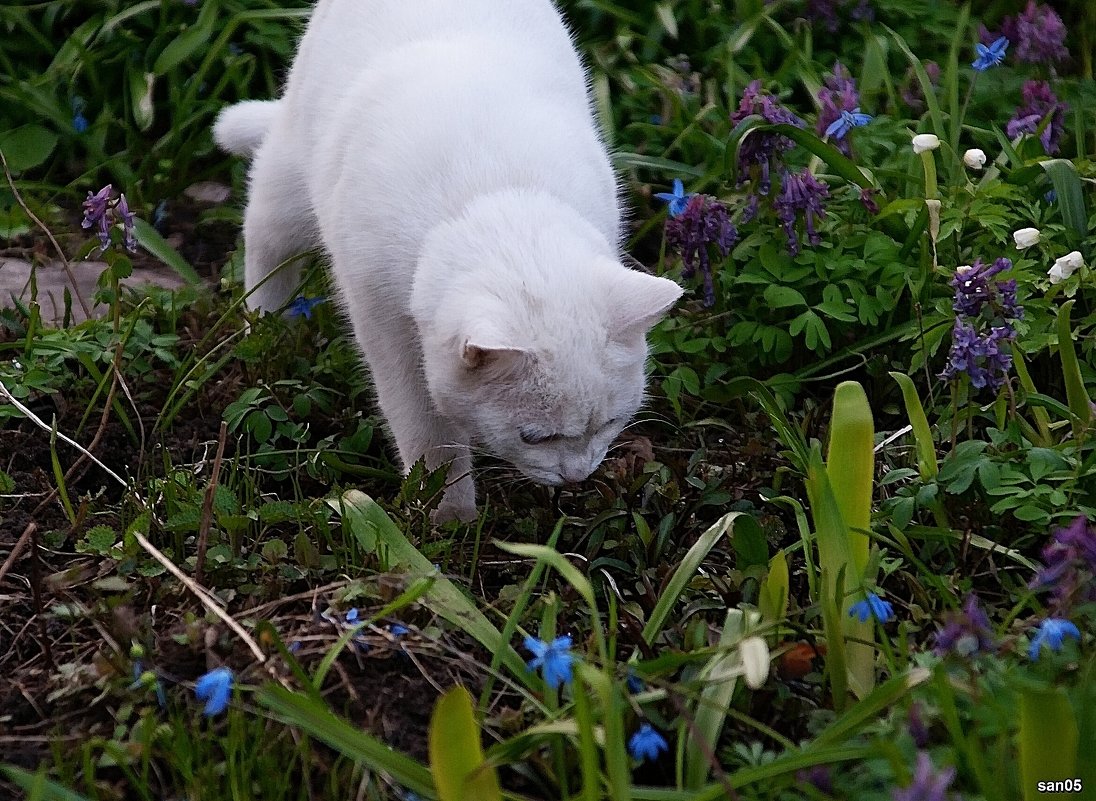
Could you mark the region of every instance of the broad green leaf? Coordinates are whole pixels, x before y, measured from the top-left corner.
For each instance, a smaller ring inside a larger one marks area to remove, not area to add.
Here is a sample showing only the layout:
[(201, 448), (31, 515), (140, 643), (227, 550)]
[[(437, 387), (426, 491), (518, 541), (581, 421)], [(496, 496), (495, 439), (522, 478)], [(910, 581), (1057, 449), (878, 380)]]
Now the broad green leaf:
[(41, 165), (50, 157), (58, 141), (57, 135), (38, 124), (30, 124), (0, 133), (0, 149), (3, 153), (9, 168), (14, 173), (19, 173)]
[(431, 771), (440, 801), (464, 801), (471, 798), (480, 801), (501, 801), (502, 797), (496, 770), (485, 763), (481, 742), (481, 731), (474, 718), (471, 696), (464, 687), (454, 687), (439, 698), (432, 715), (428, 737)]
[(47, 778), (42, 773), (34, 774), (14, 766), (0, 766), (0, 772), (6, 775), (8, 779), (27, 793), (26, 797), (32, 801), (89, 801), (86, 796), (67, 789)]
[(1070, 299), (1060, 307), (1057, 318), (1057, 328), (1059, 344), (1059, 351), (1074, 436), (1079, 442), (1091, 422), (1092, 416), (1091, 402), (1085, 388), (1073, 340), (1073, 332), (1071, 322), (1071, 311), (1075, 301)]
[(1078, 725), (1068, 697), (1063, 689), (1025, 687), (1020, 690), (1020, 722), (1019, 743), (1021, 783), (1024, 801), (1036, 801), (1046, 795), (1038, 790), (1039, 781), (1076, 779), (1079, 735)]
[(1057, 197), (1056, 203), (1071, 234), (1077, 240), (1085, 240), (1088, 228), (1088, 218), (1081, 181), (1073, 164), (1066, 159), (1052, 159), (1040, 163), (1052, 182)]
[(782, 548), (772, 558), (769, 563), (769, 570), (760, 587), (758, 603), (762, 618), (766, 623), (778, 624), (786, 619), (790, 592), (790, 576), (785, 552)]
[(908, 375), (898, 372), (890, 372), (902, 391), (906, 413), (913, 431), (917, 448), (919, 473), (924, 482), (935, 480), (939, 469), (934, 442), (929, 424), (922, 404), (913, 381)]
[(202, 10), (197, 21), (169, 43), (159, 55), (152, 68), (155, 75), (162, 76), (180, 65), (195, 54), (204, 46), (208, 46), (214, 35), (218, 3), (207, 3), (202, 6)]

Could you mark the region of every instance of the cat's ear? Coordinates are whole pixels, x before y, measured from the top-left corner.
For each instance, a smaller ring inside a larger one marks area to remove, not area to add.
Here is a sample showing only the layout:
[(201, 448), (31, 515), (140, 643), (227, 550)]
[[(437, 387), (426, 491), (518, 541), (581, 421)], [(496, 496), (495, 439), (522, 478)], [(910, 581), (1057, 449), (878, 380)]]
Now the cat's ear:
[(460, 350), (461, 360), (467, 369), (479, 371), (490, 371), (494, 373), (508, 372), (522, 366), (528, 353), (523, 349), (502, 344), (500, 340), (490, 335), (481, 334), (477, 336), (470, 336), (463, 341)]
[(643, 335), (667, 313), (682, 295), (683, 289), (672, 280), (625, 268), (612, 270), (608, 292), (612, 335), (619, 339), (626, 339), (635, 335)]

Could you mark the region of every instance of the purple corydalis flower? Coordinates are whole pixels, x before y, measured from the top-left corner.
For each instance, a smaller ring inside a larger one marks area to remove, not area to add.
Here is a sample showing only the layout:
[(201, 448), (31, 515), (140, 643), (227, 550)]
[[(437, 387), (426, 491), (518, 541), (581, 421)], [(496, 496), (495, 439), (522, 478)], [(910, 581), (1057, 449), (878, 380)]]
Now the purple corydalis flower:
[(84, 216), (81, 224), (84, 229), (95, 227), (101, 250), (105, 251), (110, 245), (110, 231), (115, 222), (115, 211), (120, 218), (123, 227), (124, 243), (126, 249), (132, 252), (136, 252), (137, 242), (134, 232), (135, 214), (131, 212), (124, 195), (120, 195), (115, 201), (111, 199), (112, 185), (108, 184), (96, 193), (88, 192), (87, 198), (82, 205)]
[(948, 792), (956, 774), (955, 767), (947, 767), (940, 771), (936, 770), (929, 755), (926, 751), (918, 751), (917, 760), (911, 784), (904, 788), (892, 790), (892, 801), (947, 801)]
[(945, 617), (945, 625), (937, 631), (935, 637), (934, 652), (940, 657), (953, 653), (965, 658), (981, 652), (991, 652), (997, 649), (988, 617), (978, 604), (977, 596), (970, 594), (959, 612), (949, 612)]
[(1089, 525), (1085, 516), (1078, 516), (1070, 525), (1055, 531), (1050, 542), (1043, 548), (1042, 559), (1045, 566), (1037, 572), (1029, 586), (1033, 589), (1051, 588), (1051, 606), (1059, 614), (1066, 615), (1074, 604), (1096, 600), (1096, 527)]
[(964, 375), (968, 376), (972, 387), (978, 390), (988, 388), (995, 393), (1004, 385), (1012, 366), (1012, 356), (1009, 348), (1015, 337), (1015, 330), (1002, 326), (992, 328), (984, 334), (972, 325), (958, 318), (953, 326), (952, 342), (947, 365), (940, 377), (945, 380), (952, 380)]
[(827, 76), (823, 86), (818, 93), (820, 108), (815, 131), (821, 136), (830, 137), (835, 140), (835, 145), (845, 156), (852, 155), (846, 136), (851, 128), (865, 125), (872, 119), (869, 115), (861, 113), (859, 92), (849, 71), (838, 61), (834, 66), (832, 74)]
[(798, 770), (795, 775), (797, 781), (804, 784), (808, 784), (825, 793), (830, 794), (834, 791), (830, 766), (824, 765), (815, 765), (811, 767)]
[(873, 196), (879, 191), (871, 187), (861, 189), (859, 195), (859, 200), (869, 214), (876, 215), (881, 211)]
[(908, 730), (914, 743), (919, 749), (924, 748), (928, 745), (929, 739), (929, 729), (924, 719), (924, 712), (920, 702), (914, 701), (911, 705), (908, 713), (907, 722)]
[[(794, 142), (784, 136), (764, 131), (750, 131), (741, 142), (738, 155), (739, 185), (748, 179), (747, 171), (756, 164), (760, 169), (759, 192), (767, 195), (770, 187), (770, 173), (773, 162), (780, 154), (794, 148)], [(736, 126), (751, 115), (759, 116), (768, 124), (786, 124), (801, 128), (805, 127), (804, 121), (786, 109), (771, 95), (762, 92), (760, 80), (754, 80), (746, 88), (737, 110), (730, 118), (731, 124)]]
[(1065, 637), (1080, 641), (1080, 632), (1077, 626), (1069, 620), (1054, 618), (1048, 618), (1041, 623), (1029, 646), (1028, 655), (1031, 660), (1035, 661), (1039, 659), (1044, 644), (1055, 652), (1060, 652), (1064, 644)]
[(988, 45), (979, 42), (975, 45), (977, 56), (971, 66), (978, 72), (983, 72), (1002, 63), (1006, 54), (1009, 44), (1009, 38), (1001, 36)]
[(1034, 135), (1049, 115), (1049, 119), (1040, 135), (1040, 140), (1046, 153), (1052, 155), (1058, 152), (1060, 141), (1064, 132), (1064, 116), (1069, 107), (1064, 103), (1059, 102), (1049, 83), (1044, 81), (1030, 80), (1024, 83), (1022, 91), (1022, 103), (1016, 110), (1013, 117), (1007, 123), (1006, 130), (1009, 137), (1014, 138), (1023, 133)]
[[(908, 106), (916, 111), (922, 111), (926, 106), (921, 84), (912, 65), (907, 70), (903, 86), (900, 93), (903, 101)], [(929, 61), (924, 63), (924, 69), (929, 79), (931, 86), (935, 89), (940, 81), (941, 69), (936, 62)]]
[(715, 303), (714, 281), (710, 259), (709, 246), (715, 246), (722, 257), (727, 257), (738, 236), (737, 229), (731, 221), (728, 208), (712, 196), (696, 195), (689, 200), (681, 214), (668, 220), (665, 229), (667, 243), (681, 254), (683, 262), (683, 276), (690, 279), (699, 268), (703, 278), (705, 305), (710, 306)]
[[(958, 268), (950, 284), (955, 291), (953, 306), (955, 314), (968, 317), (977, 317), (987, 304), (992, 304), (998, 294), (1001, 281), (991, 283), (990, 279), (1012, 267), (1012, 262), (1006, 258), (1001, 258), (988, 265), (983, 264), (981, 260), (976, 260), (973, 265)], [(1017, 312), (1022, 314), (1022, 309)]]
[(1038, 4), (1033, 0), (1029, 0), (1026, 9), (1015, 17), (1007, 17), (1002, 20), (1000, 34), (990, 33), (984, 26), (980, 27), (980, 38), (984, 44), (998, 36), (1005, 37), (1016, 46), (1013, 51), (1017, 61), (1036, 64), (1041, 63), (1049, 64), (1062, 61), (1070, 56), (1064, 44), (1067, 32), (1066, 26), (1060, 16), (1048, 5)]
[(972, 265), (958, 268), (950, 284), (955, 291), (953, 306), (956, 316), (947, 365), (940, 376), (948, 381), (966, 374), (975, 389), (988, 388), (996, 392), (1006, 381), (1012, 366), (1011, 344), (1017, 335), (1013, 323), (1023, 318), (1023, 309), (1017, 298), (1016, 280), (997, 281), (991, 279), (1012, 267), (1011, 260), (1000, 258), (988, 266), (979, 260)]
[(797, 255), (800, 249), (800, 245), (795, 229), (798, 213), (803, 211), (808, 241), (811, 245), (819, 245), (820, 237), (815, 227), (815, 221), (825, 215), (823, 202), (829, 195), (827, 185), (816, 178), (806, 169), (799, 173), (784, 172), (782, 178), (781, 193), (773, 202), (773, 209), (783, 224), (791, 255)]

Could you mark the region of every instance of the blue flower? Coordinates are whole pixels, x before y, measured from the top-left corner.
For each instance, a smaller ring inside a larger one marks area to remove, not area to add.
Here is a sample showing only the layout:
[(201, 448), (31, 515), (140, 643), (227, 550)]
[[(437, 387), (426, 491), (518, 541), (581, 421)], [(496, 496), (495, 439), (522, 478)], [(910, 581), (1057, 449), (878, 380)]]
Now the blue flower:
[(311, 319), (313, 310), (318, 305), (324, 303), (326, 299), (322, 297), (307, 298), (299, 296), (289, 304), (287, 311), (290, 317), (298, 317), (302, 316), (306, 319)]
[(352, 608), (346, 613), (345, 618), (346, 623), (352, 625), (356, 625), (359, 617), (359, 611), (356, 607)]
[(233, 682), (233, 672), (228, 667), (220, 667), (205, 674), (198, 679), (195, 685), (195, 694), (198, 700), (206, 702), (203, 711), (204, 715), (211, 716), (219, 715), (227, 707), (230, 700)]
[(72, 121), (74, 130), (79, 134), (84, 132), (88, 129), (89, 125), (88, 121), (82, 113), (77, 112), (74, 116)]
[(410, 633), (410, 629), (402, 624), (394, 623), (389, 626), (389, 632), (396, 637), (400, 637)]
[(673, 193), (658, 193), (654, 196), (658, 199), (668, 202), (670, 216), (675, 217), (679, 216), (683, 214), (688, 204), (689, 199), (693, 197), (695, 193), (686, 193), (681, 179), (673, 179)]
[(1062, 650), (1064, 638), (1068, 636), (1074, 639), (1080, 640), (1080, 632), (1077, 626), (1068, 620), (1053, 618), (1048, 618), (1041, 623), (1037, 632), (1030, 643), (1028, 654), (1030, 659), (1038, 660), (1043, 645), (1046, 645), (1056, 652)]
[(883, 623), (893, 620), (895, 616), (891, 604), (873, 593), (868, 592), (864, 600), (858, 602), (849, 608), (849, 617), (855, 617), (861, 622), (866, 622), (869, 618), (873, 618)]
[(646, 685), (642, 678), (633, 671), (629, 669), (626, 679), (626, 686), (630, 693), (637, 694), (646, 691)]
[(630, 753), (634, 759), (639, 761), (656, 760), (662, 751), (668, 751), (668, 745), (664, 737), (648, 723), (644, 722), (629, 740), (628, 747)]
[(971, 65), (977, 72), (982, 72), (1003, 62), (1010, 41), (1003, 35), (987, 46), (980, 43), (976, 44), (977, 59)]
[(858, 106), (854, 110), (850, 111), (845, 110), (841, 111), (840, 116), (829, 125), (825, 131), (825, 136), (839, 139), (843, 139), (853, 127), (861, 127), (866, 125), (871, 122), (872, 118), (870, 115), (861, 113)]
[(573, 640), (570, 636), (561, 636), (553, 640), (550, 644), (533, 637), (526, 637), (524, 642), (525, 648), (531, 652), (535, 657), (528, 662), (528, 669), (533, 670), (543, 667), (543, 679), (552, 690), (572, 681), (572, 668), (574, 657), (570, 652)]

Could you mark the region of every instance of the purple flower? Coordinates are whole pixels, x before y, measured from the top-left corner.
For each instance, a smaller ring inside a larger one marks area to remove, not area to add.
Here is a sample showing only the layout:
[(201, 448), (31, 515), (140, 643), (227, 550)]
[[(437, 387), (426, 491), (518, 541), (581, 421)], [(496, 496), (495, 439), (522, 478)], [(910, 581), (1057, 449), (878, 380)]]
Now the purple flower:
[(714, 245), (722, 257), (726, 257), (737, 239), (738, 234), (727, 209), (721, 202), (711, 196), (697, 195), (689, 200), (684, 211), (679, 215), (668, 220), (665, 228), (667, 243), (681, 253), (684, 266), (683, 276), (690, 279), (699, 268), (704, 280), (705, 305), (710, 306), (715, 303), (714, 282), (711, 266), (709, 247)]
[(834, 66), (832, 74), (826, 77), (825, 84), (818, 92), (818, 98), (821, 106), (816, 126), (816, 130), (819, 135), (833, 138), (838, 149), (847, 156), (852, 154), (846, 136), (851, 128), (865, 125), (872, 120), (869, 115), (861, 113), (859, 95), (855, 81), (849, 72), (839, 61)]
[(953, 306), (956, 316), (947, 366), (940, 376), (949, 381), (965, 374), (975, 389), (988, 388), (995, 392), (1003, 385), (1012, 366), (1011, 344), (1017, 334), (1012, 324), (1023, 317), (1023, 309), (1017, 298), (1016, 280), (998, 281), (990, 280), (1000, 273), (1013, 267), (1009, 259), (1000, 258), (988, 266), (978, 260), (972, 265), (958, 268), (950, 284), (955, 290)]
[(970, 594), (964, 604), (961, 611), (948, 613), (945, 618), (945, 625), (936, 632), (934, 650), (938, 656), (944, 656), (951, 652), (965, 658), (981, 652), (990, 652), (997, 649), (988, 617), (980, 607), (976, 595)]
[(773, 202), (774, 210), (783, 223), (790, 253), (794, 256), (798, 254), (800, 247), (795, 228), (798, 213), (803, 211), (808, 240), (811, 245), (819, 245), (820, 237), (815, 227), (816, 220), (826, 214), (822, 203), (829, 195), (827, 185), (814, 177), (807, 168), (799, 173), (784, 172), (782, 176), (781, 193)]
[[(759, 192), (767, 195), (770, 187), (770, 174), (772, 163), (780, 154), (794, 148), (794, 143), (785, 136), (763, 131), (750, 131), (741, 141), (738, 155), (740, 175), (739, 184), (748, 180), (747, 171), (756, 164), (760, 169)], [(746, 88), (737, 110), (730, 118), (731, 124), (736, 126), (751, 115), (759, 116), (768, 124), (786, 124), (801, 128), (806, 126), (801, 119), (783, 107), (773, 96), (761, 91), (761, 80), (754, 80)]]
[(227, 707), (230, 700), (233, 682), (233, 673), (228, 667), (220, 667), (201, 676), (197, 681), (195, 687), (195, 694), (198, 700), (206, 702), (203, 711), (203, 715), (212, 716), (219, 714)]
[(919, 749), (924, 748), (928, 745), (929, 739), (929, 730), (923, 716), (923, 709), (920, 702), (914, 701), (911, 705), (908, 714), (907, 720), (908, 730), (914, 743)]
[(134, 231), (135, 214), (131, 212), (124, 194), (120, 194), (116, 207), (116, 209), (122, 219), (124, 242), (125, 248), (131, 252), (136, 252), (137, 248), (137, 241)]
[(573, 641), (570, 636), (561, 636), (548, 643), (533, 637), (526, 637), (524, 641), (525, 648), (531, 652), (535, 657), (528, 662), (528, 668), (532, 670), (543, 668), (543, 678), (548, 687), (554, 690), (564, 684), (571, 683), (574, 658), (570, 651)]
[(1049, 116), (1048, 120), (1040, 135), (1040, 140), (1046, 153), (1053, 155), (1058, 151), (1061, 138), (1064, 133), (1064, 115), (1069, 105), (1059, 102), (1048, 83), (1044, 81), (1030, 80), (1024, 83), (1022, 91), (1022, 103), (1008, 122), (1006, 128), (1009, 137), (1014, 138), (1022, 133), (1035, 134)]
[[(980, 259), (972, 265), (958, 268), (950, 284), (955, 291), (953, 306), (955, 314), (970, 317), (977, 317), (985, 305), (993, 302), (999, 290), (999, 282), (990, 283), (990, 279), (1012, 267), (1011, 260), (1001, 257), (990, 265), (984, 265)], [(1015, 298), (1015, 290), (1013, 286), (1013, 301)]]
[(668, 751), (668, 745), (664, 737), (648, 723), (644, 722), (629, 740), (628, 747), (630, 753), (635, 760), (642, 761), (655, 761), (663, 751)]
[(864, 600), (859, 601), (851, 606), (848, 613), (850, 617), (855, 617), (861, 622), (866, 622), (870, 617), (882, 623), (889, 622), (895, 618), (891, 604), (873, 593), (867, 592)]
[(796, 772), (795, 777), (798, 782), (811, 785), (821, 792), (832, 795), (834, 791), (830, 766), (824, 765), (815, 765), (811, 767), (802, 769)]
[(880, 209), (874, 198), (878, 190), (869, 187), (860, 189), (859, 200), (869, 214), (875, 215), (879, 213)]
[[(913, 110), (920, 111), (925, 108), (925, 100), (922, 89), (921, 83), (918, 79), (915, 71), (911, 65), (907, 70), (904, 82), (900, 92), (903, 102)], [(942, 70), (936, 62), (928, 61), (923, 66), (933, 88), (938, 85)]]
[(805, 11), (805, 18), (814, 23), (819, 24), (832, 34), (837, 30), (839, 23), (837, 9), (845, 0), (807, 0)]
[(957, 317), (952, 332), (952, 342), (947, 365), (941, 375), (943, 380), (953, 380), (964, 374), (968, 376), (971, 384), (977, 390), (988, 388), (995, 393), (1003, 386), (1012, 367), (1012, 356), (1008, 347), (1015, 338), (1015, 331), (1005, 326), (991, 328), (988, 333), (982, 333), (974, 326)]
[(313, 309), (327, 300), (323, 297), (318, 297), (306, 298), (303, 296), (298, 296), (288, 306), (287, 310), (289, 317), (299, 317), (303, 316), (306, 319), (312, 319)]
[(87, 198), (82, 205), (84, 216), (81, 226), (87, 230), (98, 223), (107, 213), (112, 191), (112, 185), (108, 184), (96, 193), (88, 192)]
[(693, 193), (685, 193), (683, 183), (680, 179), (675, 178), (673, 182), (673, 191), (670, 193), (658, 193), (654, 195), (655, 198), (667, 202), (670, 216), (675, 217), (679, 216), (684, 212), (689, 200), (696, 195)]
[(892, 801), (946, 801), (951, 784), (955, 778), (956, 772), (955, 767), (949, 767), (937, 772), (927, 751), (918, 751), (917, 760), (911, 784), (904, 788), (892, 790)]
[(1096, 601), (1096, 527), (1090, 526), (1085, 516), (1078, 516), (1070, 525), (1055, 531), (1050, 542), (1043, 548), (1042, 559), (1045, 566), (1037, 572), (1029, 586), (1033, 589), (1051, 588), (1051, 606), (1060, 614), (1067, 614), (1074, 604), (1079, 602)]
[(978, 72), (983, 72), (1002, 63), (1009, 45), (1009, 38), (1001, 36), (988, 45), (979, 42), (975, 45), (977, 53), (976, 59), (971, 66)]
[(1038, 4), (1033, 0), (1029, 0), (1026, 10), (1015, 17), (1006, 17), (1002, 22), (1001, 35), (1016, 45), (1014, 52), (1017, 61), (1035, 64), (1059, 62), (1069, 58), (1069, 53), (1064, 44), (1067, 32), (1065, 24), (1059, 15), (1048, 5)]
[(1035, 661), (1039, 659), (1043, 645), (1045, 645), (1055, 652), (1060, 652), (1064, 644), (1064, 639), (1068, 637), (1076, 640), (1080, 640), (1080, 632), (1077, 626), (1069, 620), (1052, 618), (1048, 618), (1041, 623), (1029, 646), (1028, 655), (1031, 660)]

